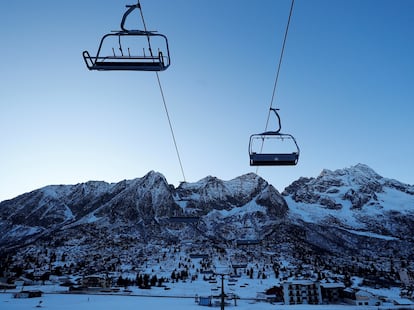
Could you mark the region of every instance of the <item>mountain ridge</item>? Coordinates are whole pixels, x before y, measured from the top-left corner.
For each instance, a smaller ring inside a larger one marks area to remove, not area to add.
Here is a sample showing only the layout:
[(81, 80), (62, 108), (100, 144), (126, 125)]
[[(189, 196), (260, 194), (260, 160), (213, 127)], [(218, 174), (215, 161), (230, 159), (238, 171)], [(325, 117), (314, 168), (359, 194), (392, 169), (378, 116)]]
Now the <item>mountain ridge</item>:
[[(104, 256), (122, 249), (129, 248), (132, 254), (158, 247), (170, 247), (191, 240), (188, 251), (193, 252), (202, 246), (206, 246), (237, 250), (239, 244), (257, 244), (261, 251), (268, 249), (279, 249), (278, 255), (295, 259), (298, 251), (315, 255), (326, 253), (351, 257), (357, 253), (369, 256), (376, 255), (392, 255), (397, 252), (408, 257), (414, 254), (411, 232), (414, 228), (414, 186), (383, 177), (366, 165), (359, 164), (348, 168), (333, 170), (324, 169), (317, 177), (303, 177), (295, 181), (281, 193), (260, 176), (250, 173), (225, 181), (209, 175), (195, 183), (182, 182), (178, 187), (171, 186), (160, 172), (151, 171), (140, 178), (112, 183), (93, 181), (71, 185), (50, 185), (0, 203), (0, 244), (3, 251), (25, 253), (34, 246), (47, 245), (57, 251), (69, 251), (75, 260), (81, 247), (85, 253), (99, 253)], [(257, 259), (262, 259), (253, 252), (247, 251)]]
[(395, 234), (399, 237), (403, 238), (406, 231), (398, 232), (378, 216), (386, 216), (387, 220), (391, 218), (401, 220), (404, 215), (411, 214), (414, 203), (414, 186), (402, 183), (395, 180), (382, 177), (366, 165), (359, 164), (347, 169), (339, 169), (334, 171), (324, 170), (317, 178), (302, 178), (294, 182), (286, 188), (283, 194), (288, 201), (290, 206), (296, 206), (296, 215), (301, 214), (300, 210), (312, 204), (319, 213), (315, 213), (313, 219), (308, 217), (306, 221), (316, 223), (324, 218), (342, 212), (344, 221), (335, 222), (345, 229), (354, 228), (365, 229), (377, 233)]

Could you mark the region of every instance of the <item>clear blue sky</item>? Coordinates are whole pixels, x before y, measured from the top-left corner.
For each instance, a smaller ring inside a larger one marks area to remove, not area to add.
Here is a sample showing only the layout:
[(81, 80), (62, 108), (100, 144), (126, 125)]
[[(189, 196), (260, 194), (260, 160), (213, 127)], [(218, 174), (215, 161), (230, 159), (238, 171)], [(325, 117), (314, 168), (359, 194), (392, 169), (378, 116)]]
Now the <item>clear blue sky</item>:
[[(50, 1), (21, 0), (0, 2), (0, 56), (2, 60), (0, 100), (0, 201), (49, 184), (73, 184), (90, 180), (118, 181), (142, 176), (151, 170), (162, 172), (169, 182), (177, 186), (183, 178), (176, 155), (155, 74), (150, 72), (91, 72), (86, 69), (81, 54), (84, 49), (95, 53), (101, 36), (112, 30), (117, 30), (126, 5), (136, 1)], [(263, 167), (257, 172), (281, 191), (300, 176), (317, 176), (322, 169), (339, 169), (363, 162), (384, 176), (414, 185), (414, 123), (412, 119), (414, 114), (414, 0), (296, 0), (274, 104), (281, 111), (283, 131), (294, 134), (301, 148), (301, 157), (296, 167)], [(168, 36), (172, 60), (170, 68), (160, 74), (187, 181), (194, 182), (210, 174), (226, 180), (256, 170), (249, 166), (247, 147), (249, 135), (264, 131), (279, 56), (291, 0), (141, 0), (147, 26)]]

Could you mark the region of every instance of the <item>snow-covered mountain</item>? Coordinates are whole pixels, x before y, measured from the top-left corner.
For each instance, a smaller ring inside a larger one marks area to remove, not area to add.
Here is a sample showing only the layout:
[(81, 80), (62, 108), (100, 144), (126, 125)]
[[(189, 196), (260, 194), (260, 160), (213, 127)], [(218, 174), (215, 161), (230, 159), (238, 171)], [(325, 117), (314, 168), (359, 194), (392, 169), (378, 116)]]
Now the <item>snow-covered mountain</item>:
[(353, 256), (357, 252), (366, 255), (391, 255), (396, 252), (407, 257), (414, 254), (412, 232), (414, 228), (414, 186), (382, 177), (366, 165), (359, 164), (352, 167), (333, 171), (325, 170), (316, 178), (300, 178), (285, 189), (282, 195), (271, 185), (256, 174), (251, 173), (226, 181), (209, 176), (197, 182), (181, 184), (176, 188), (168, 183), (162, 174), (152, 171), (141, 178), (113, 183), (92, 181), (75, 185), (51, 185), (0, 203), (0, 247), (3, 252), (24, 251), (39, 244), (76, 256), (90, 255), (98, 252), (121, 253), (131, 257), (144, 250), (150, 254), (154, 245), (163, 247), (191, 242), (191, 252), (201, 248), (218, 246), (224, 249), (251, 243), (258, 244), (256, 250), (249, 253), (259, 259), (265, 251), (278, 249), (279, 254), (294, 256), (298, 253), (327, 253)]
[(293, 223), (301, 224), (306, 223), (306, 240), (311, 243), (327, 249), (352, 250), (369, 255), (378, 251), (384, 251), (384, 246), (405, 253), (412, 251), (410, 245), (414, 241), (412, 233), (414, 229), (414, 186), (402, 183), (395, 180), (382, 177), (369, 167), (362, 164), (358, 164), (349, 168), (332, 171), (324, 169), (317, 178), (301, 178), (286, 188), (283, 194), (289, 206), (289, 217)]
[[(238, 177), (229, 181), (223, 181), (214, 177), (209, 176), (195, 183), (183, 183), (177, 188), (175, 193), (176, 201), (180, 206), (184, 215), (199, 217), (198, 229), (204, 236), (225, 241), (229, 241), (239, 239), (255, 239), (262, 238), (269, 225), (284, 219), (287, 213), (288, 209), (286, 202), (277, 190), (260, 177), (252, 173)], [(181, 230), (177, 231), (181, 236)]]
[[(223, 227), (223, 232), (235, 223), (238, 229), (240, 222), (254, 222), (257, 230), (261, 230), (266, 223), (284, 216), (288, 209), (286, 203), (277, 190), (255, 174), (248, 174), (229, 181), (224, 181), (209, 176), (195, 183), (183, 183), (177, 188), (169, 185), (163, 175), (152, 171), (143, 177), (112, 184), (92, 181), (75, 185), (56, 185), (48, 186), (0, 203), (0, 245), (5, 246), (20, 245), (26, 242), (31, 242), (41, 236), (78, 227), (92, 227), (111, 231), (115, 234), (127, 232), (136, 237), (148, 239), (157, 238), (161, 235), (168, 238), (182, 234), (179, 229), (175, 232), (162, 228), (176, 225), (170, 220), (178, 217), (194, 217), (203, 219), (205, 227), (204, 235), (216, 235)], [(209, 225), (218, 222), (225, 225)]]
[(360, 164), (352, 167), (333, 171), (323, 170), (317, 178), (302, 178), (294, 182), (286, 188), (283, 194), (289, 206), (291, 218), (311, 223), (330, 225), (334, 225), (343, 229), (377, 234), (386, 237), (404, 238), (410, 235), (414, 226), (414, 186), (401, 183), (395, 180), (382, 177), (366, 165)]

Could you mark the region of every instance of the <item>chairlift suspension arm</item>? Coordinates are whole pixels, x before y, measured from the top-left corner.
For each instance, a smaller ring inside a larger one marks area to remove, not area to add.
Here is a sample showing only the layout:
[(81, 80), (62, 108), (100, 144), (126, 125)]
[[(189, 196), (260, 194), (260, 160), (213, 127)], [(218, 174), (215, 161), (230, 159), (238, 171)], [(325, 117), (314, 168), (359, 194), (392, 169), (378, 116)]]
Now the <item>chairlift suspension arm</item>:
[(281, 120), (280, 116), (277, 111), (280, 109), (274, 108), (270, 108), (270, 110), (274, 112), (278, 120), (278, 129), (274, 132), (279, 133), (281, 129)]
[(131, 31), (123, 27), (125, 26), (125, 22), (128, 16), (132, 11), (136, 9), (140, 9), (141, 11), (141, 7), (139, 1), (138, 2), (136, 5), (126, 5), (126, 6), (128, 9), (124, 14), (121, 21), (121, 25), (120, 26), (123, 31), (127, 32)]

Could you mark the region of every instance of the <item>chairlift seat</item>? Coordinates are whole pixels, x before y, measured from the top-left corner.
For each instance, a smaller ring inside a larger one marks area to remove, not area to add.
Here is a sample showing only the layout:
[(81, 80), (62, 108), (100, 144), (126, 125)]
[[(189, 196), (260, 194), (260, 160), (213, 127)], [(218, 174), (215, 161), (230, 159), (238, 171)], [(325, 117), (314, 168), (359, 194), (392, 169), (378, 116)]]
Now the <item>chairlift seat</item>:
[(157, 58), (152, 61), (103, 61), (99, 60), (94, 62), (92, 58), (85, 57), (85, 61), (89, 69), (89, 70), (110, 71), (118, 70), (125, 71), (162, 71), (166, 69), (165, 64)]
[(298, 161), (299, 157), (299, 153), (283, 154), (269, 154), (263, 153), (261, 154), (255, 153), (251, 154), (250, 155), (250, 165), (253, 166), (287, 166), (296, 165)]
[(167, 64), (165, 63), (163, 54), (159, 53), (158, 57), (143, 56), (141, 57), (136, 56), (132, 57), (118, 56), (94, 57), (89, 55), (88, 51), (83, 51), (83, 57), (85, 62), (89, 70), (108, 71), (113, 71), (117, 70), (122, 71), (163, 71), (167, 69), (169, 65), (169, 59), (167, 59)]
[[(90, 56), (89, 51), (83, 51), (83, 58), (89, 70), (109, 71), (113, 71), (117, 70), (122, 71), (164, 71), (170, 66), (170, 56), (167, 37), (162, 34), (156, 33), (152, 31), (128, 30), (123, 30), (117, 32), (109, 33), (103, 36), (100, 42), (96, 56)], [(150, 55), (138, 52), (134, 49), (134, 54), (127, 56), (123, 55), (115, 55), (114, 51), (111, 55), (106, 48), (104, 51), (104, 46), (109, 47), (114, 41), (119, 43), (118, 49), (127, 51), (128, 46), (122, 47), (121, 38), (128, 38), (134, 40), (137, 44), (141, 38), (145, 38), (145, 42), (149, 44), (148, 48), (152, 48), (150, 44), (151, 40), (158, 40), (162, 47), (159, 49), (157, 54), (150, 52)]]
[(161, 71), (165, 70), (165, 67), (162, 63), (158, 62), (105, 62), (101, 61), (103, 62), (95, 62), (94, 67), (95, 70), (107, 71), (114, 70), (121, 70), (142, 71)]

